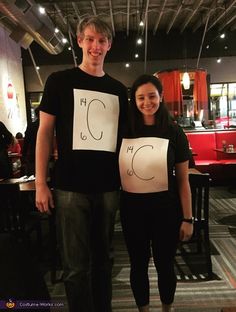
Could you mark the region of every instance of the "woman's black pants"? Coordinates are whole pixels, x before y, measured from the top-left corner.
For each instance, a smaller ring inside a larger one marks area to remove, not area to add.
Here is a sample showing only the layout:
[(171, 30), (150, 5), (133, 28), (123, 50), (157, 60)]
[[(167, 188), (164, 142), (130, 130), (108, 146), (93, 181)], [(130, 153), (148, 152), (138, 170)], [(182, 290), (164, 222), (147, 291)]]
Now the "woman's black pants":
[(150, 295), (149, 284), (148, 269), (150, 257), (152, 256), (157, 271), (158, 279), (158, 285), (161, 302), (165, 304), (170, 304), (173, 302), (176, 288), (176, 275), (174, 269), (174, 260), (179, 238), (179, 230), (181, 217), (177, 202), (174, 206), (169, 204), (168, 201), (162, 201), (161, 205), (154, 199), (149, 200), (148, 196), (140, 197), (131, 196), (122, 194), (120, 212), (123, 231), (130, 259), (130, 280), (131, 286), (137, 306), (144, 306), (149, 304), (149, 293)]

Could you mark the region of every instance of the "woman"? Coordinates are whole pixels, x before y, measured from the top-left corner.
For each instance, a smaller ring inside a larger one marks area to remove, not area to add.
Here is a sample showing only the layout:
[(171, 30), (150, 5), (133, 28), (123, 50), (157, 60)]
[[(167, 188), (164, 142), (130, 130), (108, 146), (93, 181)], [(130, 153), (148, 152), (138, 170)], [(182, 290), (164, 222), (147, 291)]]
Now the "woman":
[(149, 312), (149, 289), (148, 266), (151, 255), (151, 250), (158, 277), (158, 285), (163, 312), (170, 311), (176, 288), (176, 276), (174, 270), (174, 259), (178, 242), (188, 240), (191, 236), (193, 231), (191, 201), (191, 193), (188, 178), (189, 151), (187, 138), (181, 128), (173, 122), (162, 100), (163, 94), (161, 82), (155, 76), (147, 75), (142, 75), (134, 83), (131, 89), (131, 116), (130, 128), (125, 139), (123, 139), (119, 157), (120, 171), (122, 185), (121, 204), (121, 221), (129, 255), (131, 268), (130, 275), (130, 281), (136, 303), (140, 312)]

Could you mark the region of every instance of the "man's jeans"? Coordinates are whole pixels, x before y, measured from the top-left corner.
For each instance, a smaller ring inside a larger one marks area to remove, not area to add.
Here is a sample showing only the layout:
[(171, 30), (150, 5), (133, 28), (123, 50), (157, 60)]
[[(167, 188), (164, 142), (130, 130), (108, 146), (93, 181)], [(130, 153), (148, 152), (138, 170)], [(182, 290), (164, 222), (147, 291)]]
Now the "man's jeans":
[(56, 222), (58, 242), (61, 255), (64, 274), (64, 281), (70, 312), (111, 312), (112, 286), (112, 262), (110, 256), (110, 251), (112, 247), (112, 243), (115, 215), (118, 205), (118, 192), (110, 192), (94, 194), (88, 194), (56, 190), (54, 192), (56, 211)]

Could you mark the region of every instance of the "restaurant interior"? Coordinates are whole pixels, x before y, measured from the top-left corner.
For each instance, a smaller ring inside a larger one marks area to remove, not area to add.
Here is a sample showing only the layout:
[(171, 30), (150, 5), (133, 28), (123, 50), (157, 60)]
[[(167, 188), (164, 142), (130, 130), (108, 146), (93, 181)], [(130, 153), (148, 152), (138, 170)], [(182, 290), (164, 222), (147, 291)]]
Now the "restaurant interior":
[[(21, 149), (18, 153), (9, 149), (8, 154), (12, 167), (11, 179), (0, 179), (0, 218), (0, 248), (3, 255), (0, 266), (0, 306), (14, 304), (18, 299), (31, 300), (53, 300), (62, 305), (52, 311), (67, 311), (66, 297), (61, 277), (61, 265), (55, 237), (55, 216), (46, 216), (37, 212), (35, 205), (34, 167), (26, 172), (22, 159), (25, 130), (37, 120), (37, 108), (40, 103), (47, 77), (53, 72), (79, 66), (82, 55), (76, 41), (76, 25), (84, 17), (96, 15), (110, 24), (113, 34), (112, 48), (107, 55), (104, 66), (106, 72), (123, 83), (129, 92), (135, 78), (144, 73), (153, 74), (161, 80), (164, 92), (164, 100), (173, 118), (184, 130), (188, 139), (191, 158), (189, 169), (196, 230), (191, 243), (180, 247), (176, 256), (176, 268), (178, 283), (174, 308), (176, 312), (236, 312), (236, 87), (236, 0), (174, 0), (116, 0), (100, 1), (2, 0), (0, 6), (0, 120), (15, 137), (18, 132), (24, 136), (17, 139)], [(129, 267), (127, 251), (124, 243), (118, 212), (115, 225), (113, 283), (113, 312), (130, 312), (136, 310), (129, 283)], [(160, 310), (160, 299), (155, 290), (156, 280), (154, 265), (150, 262), (152, 312)], [(56, 145), (54, 141), (49, 170), (49, 177), (57, 157)], [(18, 236), (16, 242), (9, 233)]]

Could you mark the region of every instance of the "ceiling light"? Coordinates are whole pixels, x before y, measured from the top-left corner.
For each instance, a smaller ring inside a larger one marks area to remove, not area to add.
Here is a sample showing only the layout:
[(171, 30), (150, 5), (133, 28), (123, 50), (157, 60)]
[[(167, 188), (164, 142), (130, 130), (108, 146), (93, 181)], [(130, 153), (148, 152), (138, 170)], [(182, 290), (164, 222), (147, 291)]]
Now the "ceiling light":
[(60, 30), (56, 27), (54, 31), (56, 32), (54, 33), (58, 33), (59, 31)]
[(142, 44), (142, 39), (140, 38), (137, 39), (137, 44), (140, 45)]
[(217, 58), (217, 63), (221, 63), (222, 59), (221, 58)]
[(220, 38), (223, 38), (221, 39), (225, 38), (225, 33), (221, 33), (223, 34), (220, 34)]
[(144, 22), (141, 20), (139, 24), (139, 26), (143, 27), (144, 26)]
[(36, 69), (39, 70), (41, 68), (38, 66), (36, 66)]
[(39, 10), (40, 14), (45, 14), (46, 12), (44, 7), (39, 7)]
[(228, 48), (227, 44), (225, 47), (224, 45), (224, 49), (227, 50)]
[(206, 45), (206, 49), (209, 49), (210, 45), (208, 45), (210, 44)]
[(130, 66), (129, 62), (128, 64), (127, 62), (125, 65), (126, 68), (129, 68)]
[(189, 72), (184, 72), (182, 80), (183, 86), (185, 90), (188, 90), (190, 87), (190, 77), (188, 73)]
[(135, 58), (138, 58), (139, 56), (140, 55), (136, 53), (135, 56)]
[(72, 49), (70, 45), (68, 48), (68, 50), (71, 50)]
[(62, 43), (64, 44), (68, 42), (69, 41), (65, 38), (62, 38)]

